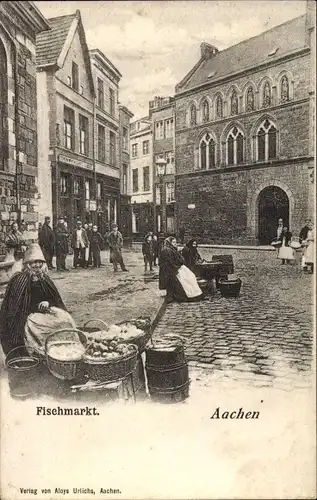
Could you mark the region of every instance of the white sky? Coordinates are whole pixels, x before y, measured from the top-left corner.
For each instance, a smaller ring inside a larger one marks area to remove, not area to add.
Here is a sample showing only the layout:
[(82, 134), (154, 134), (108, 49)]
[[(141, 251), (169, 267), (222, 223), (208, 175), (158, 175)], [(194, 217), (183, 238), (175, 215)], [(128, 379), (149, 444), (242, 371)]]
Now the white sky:
[(305, 13), (306, 0), (273, 0), (231, 1), (227, 0), (189, 1), (153, 1), (147, 2), (129, 1), (117, 1), (79, 1), (75, 2), (65, 1), (38, 1), (34, 2), (46, 18), (74, 13), (76, 9), (80, 9), (85, 30), (87, 42), (90, 49), (99, 48), (113, 63), (123, 75), (120, 85), (120, 102), (128, 107), (135, 115), (135, 119), (144, 116), (148, 113), (148, 101), (157, 95), (164, 96), (173, 95), (175, 86), (200, 59), (200, 42), (205, 41), (211, 43), (221, 49), (225, 48)]

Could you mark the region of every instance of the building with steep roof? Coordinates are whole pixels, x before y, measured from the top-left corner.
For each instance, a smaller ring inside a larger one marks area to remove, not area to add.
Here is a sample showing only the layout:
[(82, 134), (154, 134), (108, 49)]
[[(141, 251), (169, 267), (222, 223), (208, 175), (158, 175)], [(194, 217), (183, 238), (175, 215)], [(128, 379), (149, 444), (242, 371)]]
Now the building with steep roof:
[(54, 224), (60, 214), (67, 219), (70, 229), (78, 219), (96, 221), (97, 183), (94, 159), (93, 127), (94, 123), (94, 103), (95, 93), (89, 53), (79, 9), (75, 14), (48, 19), (48, 23), (51, 28), (49, 32), (39, 34), (36, 39), (36, 46), (38, 115), (39, 129), (38, 134), (39, 146), (38, 151), (40, 195), (39, 212), (42, 219), (47, 215), (53, 215)]
[(37, 238), (36, 224), (38, 220), (37, 205), (38, 168), (37, 157), (37, 131), (38, 127), (36, 112), (37, 107), (36, 90), (35, 38), (38, 33), (51, 29), (45, 19), (33, 3), (29, 1), (19, 2), (4, 1), (0, 3), (0, 254), (5, 253), (4, 239), (13, 221), (23, 222), (24, 236), (27, 240), (33, 240)]
[(176, 87), (175, 102), (176, 123), (175, 127), (177, 225), (185, 227), (188, 236), (198, 237), (201, 242), (269, 244), (275, 237), (277, 221), (281, 217), (294, 234), (298, 233), (306, 217), (313, 217), (313, 184), (314, 152), (312, 135), (314, 110), (313, 66), (315, 59), (315, 2), (307, 1), (307, 14), (294, 19), (254, 37), (221, 51), (207, 43), (201, 43), (201, 59)]

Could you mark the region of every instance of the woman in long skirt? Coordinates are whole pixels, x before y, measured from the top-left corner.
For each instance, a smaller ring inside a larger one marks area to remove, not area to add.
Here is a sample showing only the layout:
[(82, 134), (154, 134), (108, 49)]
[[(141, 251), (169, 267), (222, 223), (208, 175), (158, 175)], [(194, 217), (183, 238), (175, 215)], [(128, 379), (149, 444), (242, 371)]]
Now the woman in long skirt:
[(164, 247), (160, 255), (159, 266), (159, 287), (161, 290), (165, 289), (167, 293), (167, 301), (170, 302), (174, 300), (179, 301), (194, 301), (199, 300), (204, 296), (198, 284), (195, 276), (184, 264), (184, 260), (181, 254), (178, 252), (176, 240), (174, 237), (168, 237), (164, 243)]
[(312, 273), (313, 273), (314, 267), (314, 256), (315, 252), (314, 235), (313, 225), (310, 221), (308, 225), (308, 230), (306, 239), (302, 242), (306, 247), (304, 253), (305, 265), (310, 268), (311, 272)]
[(278, 259), (282, 260), (282, 264), (289, 263), (295, 260), (294, 250), (290, 247), (290, 243), (292, 238), (292, 234), (288, 229), (286, 226), (283, 229), (279, 239), (280, 242), (281, 240), (282, 246), (279, 248)]

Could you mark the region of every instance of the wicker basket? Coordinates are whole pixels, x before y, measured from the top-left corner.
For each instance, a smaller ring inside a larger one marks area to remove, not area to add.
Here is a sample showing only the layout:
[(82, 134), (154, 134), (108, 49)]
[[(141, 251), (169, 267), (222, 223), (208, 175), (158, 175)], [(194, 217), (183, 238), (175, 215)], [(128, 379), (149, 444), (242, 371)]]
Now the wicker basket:
[(62, 345), (68, 343), (76, 344), (80, 343), (86, 346), (87, 342), (87, 339), (84, 333), (75, 329), (62, 329), (48, 336), (45, 343), (45, 347), (47, 366), (50, 372), (57, 378), (63, 380), (73, 380), (82, 375), (84, 366), (82, 360), (82, 355), (80, 358), (71, 360), (60, 360), (56, 359), (49, 354), (50, 347), (54, 345)]
[(117, 381), (126, 377), (133, 372), (135, 368), (137, 360), (138, 351), (138, 347), (134, 345), (134, 352), (124, 357), (114, 360), (98, 359), (94, 359), (87, 355), (84, 355), (83, 359), (86, 368), (86, 372), (88, 376), (91, 380), (100, 381)]
[[(144, 352), (146, 346), (151, 338), (151, 331), (150, 330), (144, 331), (138, 335), (134, 337), (130, 337), (129, 339), (120, 339), (120, 343), (128, 344), (132, 344), (137, 346), (140, 353)], [(88, 321), (84, 324), (83, 329), (85, 331), (92, 332), (98, 329), (89, 327), (87, 330), (87, 326), (91, 321), (96, 321), (102, 324), (106, 330), (108, 326), (104, 321), (100, 319), (93, 319)], [(121, 326), (127, 323), (130, 323), (129, 321), (125, 321), (117, 324), (117, 326)], [(133, 324), (132, 320), (131, 324)]]

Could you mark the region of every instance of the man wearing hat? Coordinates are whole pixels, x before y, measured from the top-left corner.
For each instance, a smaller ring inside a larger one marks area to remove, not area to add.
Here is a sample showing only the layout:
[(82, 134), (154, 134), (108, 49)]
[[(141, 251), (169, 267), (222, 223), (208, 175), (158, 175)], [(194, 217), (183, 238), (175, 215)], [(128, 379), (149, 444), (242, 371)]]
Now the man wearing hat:
[(117, 271), (118, 263), (123, 271), (128, 271), (125, 266), (122, 255), (123, 238), (121, 233), (119, 232), (117, 224), (113, 223), (112, 226), (112, 230), (109, 236), (108, 241), (110, 249), (110, 257), (112, 261), (115, 273)]
[(48, 266), (48, 269), (54, 269), (52, 262), (54, 253), (54, 234), (53, 230), (50, 225), (51, 220), (49, 216), (46, 216), (43, 224), (39, 233), (39, 243), (42, 250)]
[(3, 351), (5, 355), (13, 349), (17, 347), (25, 345), (24, 338), (24, 331), (26, 322), (29, 315), (34, 312), (45, 312), (52, 306), (67, 310), (55, 285), (48, 275), (46, 262), (40, 246), (36, 243), (30, 245), (26, 250), (23, 261), (23, 271), (15, 274), (11, 279), (7, 286), (0, 312), (0, 338)]
[(57, 271), (67, 271), (66, 266), (66, 257), (68, 253), (68, 233), (64, 218), (63, 216), (59, 216), (58, 223), (55, 229), (55, 241), (56, 259), (56, 263)]
[(85, 267), (86, 260), (85, 257), (86, 248), (90, 247), (89, 246), (89, 242), (86, 231), (82, 226), (82, 222), (78, 220), (76, 229), (74, 229), (72, 233), (71, 246), (74, 251), (74, 261), (73, 265), (75, 269), (79, 264), (81, 267)]

